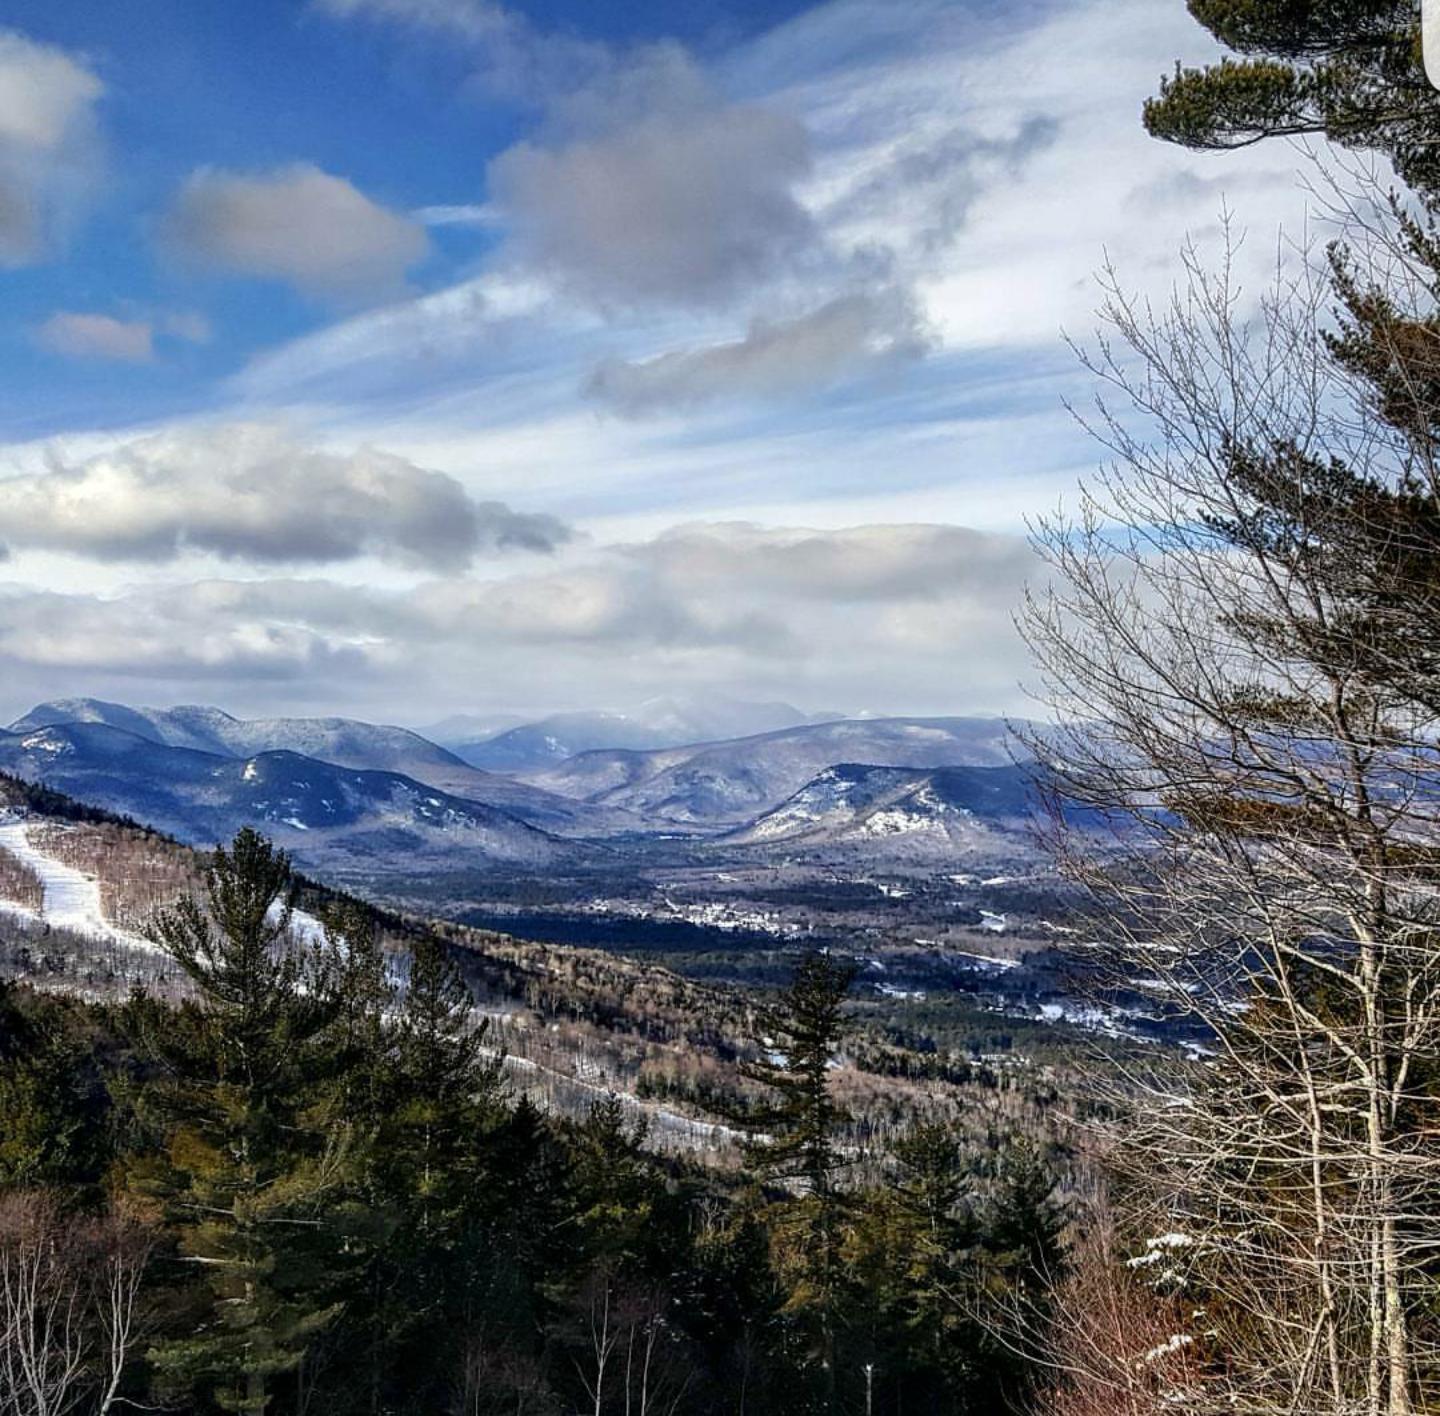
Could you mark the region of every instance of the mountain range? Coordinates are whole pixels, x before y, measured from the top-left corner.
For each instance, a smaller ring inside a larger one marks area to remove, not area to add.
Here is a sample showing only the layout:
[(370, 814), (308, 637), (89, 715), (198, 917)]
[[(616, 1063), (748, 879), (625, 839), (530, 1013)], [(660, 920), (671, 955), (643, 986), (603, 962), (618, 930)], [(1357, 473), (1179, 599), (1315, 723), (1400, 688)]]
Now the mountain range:
[(402, 860), (460, 852), (490, 862), (538, 868), (564, 855), (568, 843), (494, 806), (450, 795), (394, 771), (352, 769), (280, 749), (245, 758), (162, 744), (102, 723), (73, 723), (0, 733), (0, 770), (154, 826), (189, 843), (208, 846), (227, 839), (243, 823), (257, 824), (309, 864), (323, 864), (339, 852), (352, 862)]
[[(527, 871), (600, 865), (617, 845), (643, 856), (649, 842), (684, 836), (740, 850), (844, 845), (879, 855), (902, 847), (908, 855), (960, 853), (987, 832), (1008, 831), (1029, 809), (1022, 768), (1011, 762), (1011, 740), (1004, 722), (982, 718), (860, 719), (800, 723), (745, 737), (649, 749), (600, 748), (510, 773), (488, 770), (407, 729), (342, 718), (240, 719), (212, 707), (140, 708), (90, 698), (41, 703), (0, 734), (0, 769), (152, 824), (194, 844), (211, 845), (248, 821), (260, 825), (311, 868), (339, 863), (374, 870), (504, 867)], [(550, 719), (500, 734), (512, 744), (491, 760), (529, 760), (523, 744), (543, 738)]]
[(506, 776), (480, 770), (445, 748), (405, 728), (336, 717), (239, 719), (215, 707), (188, 705), (164, 709), (133, 707), (91, 698), (75, 698), (41, 703), (10, 725), (9, 732), (23, 734), (50, 727), (87, 725), (108, 728), (156, 745), (242, 759), (273, 752), (287, 752), (340, 767), (399, 774), (425, 786), (511, 812), (531, 824), (563, 832), (574, 829), (581, 815), (587, 830), (595, 828), (596, 812), (579, 810), (574, 803)]
[(1012, 741), (1005, 721), (987, 718), (879, 718), (839, 721), (796, 727), (741, 739), (648, 751), (603, 750), (580, 753), (547, 772), (529, 774), (526, 780), (549, 791), (663, 825), (705, 829), (736, 826), (774, 808), (826, 769), (842, 763), (915, 768), (952, 766), (991, 767), (1012, 765)]

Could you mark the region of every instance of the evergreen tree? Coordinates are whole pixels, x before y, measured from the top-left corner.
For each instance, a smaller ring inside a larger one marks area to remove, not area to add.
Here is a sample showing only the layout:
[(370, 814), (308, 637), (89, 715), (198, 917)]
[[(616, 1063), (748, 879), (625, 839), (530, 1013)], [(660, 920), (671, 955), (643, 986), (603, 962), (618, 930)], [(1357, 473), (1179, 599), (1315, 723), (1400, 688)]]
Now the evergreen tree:
[(973, 1211), (974, 1167), (966, 1163), (958, 1135), (943, 1123), (920, 1124), (895, 1145), (896, 1175), (891, 1182), (860, 1197), (847, 1238), (846, 1257), (856, 1322), (866, 1337), (864, 1358), (873, 1368), (872, 1381), (896, 1409), (955, 1413), (998, 1410), (995, 1344), (978, 1317), (993, 1295), (985, 1293), (978, 1224)]
[(844, 1163), (836, 1144), (836, 1133), (845, 1116), (830, 1091), (830, 1071), (845, 1031), (842, 1007), (855, 973), (853, 965), (843, 964), (827, 953), (811, 952), (798, 963), (791, 982), (776, 1005), (762, 1011), (762, 1058), (744, 1064), (742, 1074), (770, 1089), (771, 1101), (744, 1118), (753, 1138), (746, 1152), (765, 1176), (799, 1183), (807, 1194), (823, 1201), (833, 1195), (835, 1178)]
[(1064, 1266), (1063, 1235), (1069, 1218), (1066, 1206), (1055, 1197), (1055, 1177), (1030, 1144), (1012, 1144), (1001, 1159), (997, 1188), (985, 1215), (984, 1238), (987, 1247), (1014, 1276), (1015, 1283), (1032, 1291), (1042, 1291), (1060, 1277)]
[(67, 1029), (67, 1005), (36, 995), (27, 995), (0, 979), (0, 1187), (94, 1181), (98, 1176), (104, 1152), (99, 1082), (82, 1049)]
[(752, 1135), (746, 1154), (762, 1175), (799, 1188), (799, 1198), (785, 1207), (794, 1245), (794, 1268), (799, 1278), (791, 1298), (791, 1307), (814, 1318), (825, 1409), (834, 1410), (836, 1382), (836, 1336), (841, 1294), (840, 1244), (843, 1203), (835, 1181), (845, 1164), (836, 1135), (846, 1116), (830, 1092), (830, 1070), (844, 1034), (843, 1003), (854, 976), (854, 967), (819, 951), (804, 956), (777, 1005), (762, 1013), (761, 1059), (744, 1064), (743, 1075), (768, 1087), (772, 1099), (743, 1118)]
[(644, 1148), (648, 1134), (648, 1117), (642, 1113), (629, 1120), (624, 1103), (613, 1093), (591, 1103), (585, 1119), (577, 1129), (573, 1149), (574, 1165), (572, 1183), (579, 1209), (578, 1224), (592, 1260), (612, 1270), (639, 1260), (653, 1241), (658, 1185)]
[(395, 1033), (390, 1112), (382, 1138), (392, 1185), (403, 1200), (409, 1225), (421, 1241), (440, 1234), (447, 1223), (470, 1203), (483, 1161), (482, 1136), (501, 1119), (504, 1060), (488, 1046), (488, 1019), (477, 1022), (470, 990), (441, 942), (428, 935), (415, 942)]
[(1376, 150), (1389, 159), (1404, 179), (1428, 198), (1440, 197), (1440, 97), (1425, 78), (1421, 53), (1419, 6), (1411, 0), (1189, 0), (1189, 12), (1233, 54), (1212, 65), (1176, 69), (1144, 108), (1144, 125), (1157, 137), (1199, 149), (1236, 149), (1272, 137), (1319, 135), (1346, 147)]
[(129, 1014), (162, 1074), (142, 1097), (142, 1113), (158, 1133), (160, 1152), (135, 1168), (136, 1184), (163, 1199), (183, 1258), (201, 1277), (209, 1301), (190, 1332), (158, 1343), (152, 1360), (175, 1384), (204, 1391), (225, 1411), (257, 1414), (270, 1408), (276, 1381), (297, 1367), (308, 1345), (338, 1310), (334, 1295), (343, 1266), (326, 1219), (348, 1147), (327, 1078), (325, 1034), (337, 1014), (336, 976), (329, 961), (298, 944), (289, 934), (291, 877), (287, 858), (247, 827), (228, 849), (217, 849), (206, 872), (204, 904), (190, 896), (155, 916), (149, 934), (186, 972), (196, 993), (173, 1011), (139, 998)]
[(905, 1300), (910, 1327), (938, 1362), (960, 1318), (956, 1297), (961, 1287), (963, 1266), (976, 1238), (976, 1223), (969, 1204), (970, 1180), (963, 1169), (959, 1141), (950, 1128), (938, 1123), (919, 1126), (895, 1146), (902, 1173), (893, 1188), (893, 1200), (899, 1223), (899, 1249), (905, 1258)]
[[(472, 996), (442, 943), (428, 935), (415, 940), (392, 1019), (376, 1029), (364, 1022), (378, 1103), (366, 1194), (375, 1244), (352, 1321), (362, 1338), (365, 1375), (364, 1406), (374, 1412), (438, 1402), (459, 1346), (459, 1320), (475, 1264), (486, 1254), (476, 1226), (489, 1198), (486, 1161), (487, 1138), (503, 1117), (502, 1061), (487, 1048), (485, 1025), (476, 1025)], [(376, 981), (376, 961), (365, 965), (369, 991), (378, 998), (393, 991)]]
[(360, 1134), (373, 1135), (387, 1113), (393, 1054), (392, 1030), (386, 1021), (395, 1004), (396, 994), (372, 912), (358, 902), (343, 901), (328, 910), (323, 917), (327, 940), (339, 960), (336, 1015), (330, 1033), (339, 1085), (338, 1102), (349, 1124)]

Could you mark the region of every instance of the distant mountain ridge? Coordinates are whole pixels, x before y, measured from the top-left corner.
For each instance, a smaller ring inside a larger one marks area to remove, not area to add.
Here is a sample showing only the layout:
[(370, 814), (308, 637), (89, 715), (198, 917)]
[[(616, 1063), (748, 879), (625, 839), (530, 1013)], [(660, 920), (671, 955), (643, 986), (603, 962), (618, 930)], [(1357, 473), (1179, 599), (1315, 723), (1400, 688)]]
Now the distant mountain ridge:
[(643, 751), (730, 739), (834, 720), (840, 715), (829, 713), (809, 714), (782, 702), (754, 703), (728, 699), (698, 700), (674, 697), (652, 700), (630, 713), (603, 711), (559, 713), (480, 738), (445, 739), (453, 751), (473, 766), (490, 771), (523, 774), (546, 770), (582, 752), (613, 749)]
[(901, 851), (961, 852), (1029, 811), (1008, 725), (991, 718), (875, 718), (808, 722), (749, 736), (645, 750), (608, 748), (582, 752), (540, 770), (510, 775), (487, 771), (407, 729), (336, 717), (244, 720), (208, 707), (144, 708), (84, 698), (39, 704), (0, 735), (0, 767), (169, 830), (191, 843), (211, 844), (249, 821), (276, 835), (303, 860), (376, 861), (389, 852), (398, 872), (448, 856), (457, 871), (501, 865), (540, 869), (587, 868), (619, 848), (634, 865), (650, 858), (649, 840), (690, 836), (744, 849), (839, 844), (880, 853), (887, 833)]
[(43, 702), (9, 726), (12, 733), (71, 723), (99, 723), (168, 745), (241, 758), (268, 751), (293, 751), (348, 767), (361, 758), (366, 767), (403, 769), (429, 761), (439, 766), (465, 767), (455, 754), (409, 730), (339, 717), (240, 719), (215, 707), (185, 704), (167, 709), (132, 707), (89, 697)]
[(245, 759), (163, 744), (103, 722), (57, 724), (23, 731), (0, 731), (0, 771), (56, 789), (98, 806), (143, 821), (194, 845), (208, 846), (224, 841), (243, 824), (258, 824), (308, 864), (322, 864), (336, 856), (383, 865), (388, 856), (402, 862), (421, 854), (468, 852), (473, 863), (539, 866), (562, 858), (570, 845), (494, 806), (452, 796), (398, 773), (344, 768), (288, 751), (265, 752)]
[(582, 753), (551, 770), (526, 776), (531, 784), (596, 805), (619, 809), (648, 821), (703, 828), (738, 826), (774, 808), (824, 770), (842, 763), (921, 769), (944, 767), (996, 767), (1013, 765), (1015, 745), (1007, 724), (998, 718), (950, 718), (852, 719), (802, 726), (740, 739), (643, 752), (607, 750)]
[(840, 763), (823, 771), (781, 804), (744, 827), (720, 839), (738, 845), (865, 845), (901, 839), (918, 849), (937, 848), (946, 853), (988, 837), (997, 829), (1011, 829), (1025, 821), (1034, 805), (1034, 793), (1026, 766), (915, 769)]
[(48, 727), (88, 724), (106, 726), (164, 746), (244, 759), (268, 752), (290, 752), (340, 767), (398, 773), (446, 793), (503, 809), (546, 829), (563, 831), (576, 828), (578, 814), (571, 803), (502, 775), (483, 772), (437, 744), (408, 729), (340, 717), (240, 719), (212, 706), (184, 705), (166, 709), (134, 707), (92, 698), (74, 698), (41, 703), (10, 725), (10, 732), (25, 733)]

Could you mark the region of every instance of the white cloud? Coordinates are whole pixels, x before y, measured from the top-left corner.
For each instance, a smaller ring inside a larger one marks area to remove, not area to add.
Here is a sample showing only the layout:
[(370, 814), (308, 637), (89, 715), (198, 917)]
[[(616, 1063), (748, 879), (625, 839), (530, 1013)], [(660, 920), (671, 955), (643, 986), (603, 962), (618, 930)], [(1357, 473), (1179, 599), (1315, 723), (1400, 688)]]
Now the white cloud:
[(551, 551), (570, 535), (554, 518), (517, 513), (500, 503), (473, 501), (455, 479), (369, 447), (342, 454), (307, 445), (278, 427), (232, 425), (159, 433), (71, 463), (54, 454), (46, 471), (0, 479), (0, 520), (11, 551), (38, 549), (65, 552), (98, 560), (158, 564), (192, 553), (262, 564), (328, 564), (372, 557), (405, 566), (451, 570), (466, 566), (479, 554), (501, 550)]
[(1010, 605), (1036, 562), (1025, 540), (1014, 536), (984, 533), (958, 526), (913, 524), (874, 525), (824, 530), (765, 527), (744, 522), (679, 526), (652, 540), (626, 549), (626, 554), (651, 568), (672, 590), (683, 587), (692, 593), (747, 594), (851, 604), (882, 601), (939, 600), (958, 594), (973, 602)]
[[(1017, 529), (1027, 512), (1050, 507), (1099, 456), (1061, 407), (1089, 391), (1058, 336), (1088, 329), (1098, 294), (1091, 275), (1109, 250), (1126, 282), (1163, 299), (1186, 231), (1206, 236), (1226, 198), (1255, 234), (1241, 266), (1253, 274), (1271, 259), (1276, 223), (1304, 220), (1286, 147), (1204, 156), (1149, 140), (1138, 107), (1174, 59), (1205, 60), (1210, 44), (1182, 7), (1138, 0), (999, 6), (833, 0), (698, 69), (679, 53), (551, 41), (514, 12), (479, 0), (316, 0), (328, 11), (427, 27), (471, 56), (484, 81), (532, 85), (530, 142), (500, 162), (497, 192), (444, 192), (457, 206), (411, 213), (411, 222), (475, 221), (496, 231), (495, 254), (454, 287), (345, 319), (261, 358), (228, 390), (246, 410), (312, 420), (336, 445), (370, 440), (483, 496), (561, 513), (592, 536), (561, 546), (541, 572), (521, 575), (429, 557), (440, 578), (424, 580), (423, 534), (360, 547), (389, 566), (348, 562), (362, 531), (347, 521), (329, 579), (161, 584), (108, 599), (59, 594), (27, 614), (34, 642), (0, 639), (22, 677), (50, 617), (69, 692), (94, 691), (133, 658), (179, 698), (210, 674), (255, 709), (317, 693), (351, 710), (586, 704), (714, 685), (821, 706), (894, 710), (1016, 708), (1025, 662), (1009, 620), (1029, 558), (1020, 540), (963, 528)], [(328, 515), (285, 494), (286, 516), (260, 525), (258, 559), (280, 565), (300, 522)], [(15, 575), (39, 565), (54, 587), (74, 587), (74, 556), (46, 559), (16, 540)], [(180, 479), (196, 508), (243, 505), (222, 465), (218, 491)], [(192, 548), (192, 525), (176, 510), (157, 532), (162, 556)], [(43, 520), (55, 545), (88, 534), (52, 509)], [(585, 390), (617, 410), (667, 414), (652, 421), (597, 416)], [(240, 555), (229, 511), (208, 555)], [(928, 358), (903, 360), (915, 330), (934, 340)], [(115, 588), (114, 572), (92, 565), (90, 583)], [(717, 229), (700, 229), (695, 212), (719, 212)]]
[(35, 332), (36, 341), (44, 348), (66, 356), (143, 363), (153, 359), (153, 325), (147, 320), (124, 321), (100, 314), (62, 311), (51, 315)]
[(45, 257), (63, 234), (93, 185), (98, 167), (98, 144), (93, 110), (104, 89), (101, 80), (82, 58), (8, 30), (0, 30), (0, 266), (23, 266)]
[(188, 261), (221, 271), (287, 281), (310, 293), (343, 298), (392, 294), (403, 288), (405, 272), (426, 256), (429, 244), (422, 225), (373, 201), (344, 179), (306, 163), (297, 163), (265, 172), (245, 174), (205, 168), (190, 176), (165, 223), (166, 240)]
[[(1138, 108), (1174, 55), (1203, 60), (1209, 41), (1186, 14), (1142, 0), (988, 11), (936, 0), (880, 8), (861, 0), (834, 0), (737, 49), (706, 75), (665, 47), (596, 60), (569, 94), (545, 93), (546, 125), (515, 160), (527, 187), (518, 214), (493, 199), (482, 206), (488, 220), (517, 215), (524, 274), (510, 266), (367, 322), (354, 321), (267, 356), (245, 391), (282, 402), (288, 389), (342, 408), (348, 387), (359, 391), (369, 420), (390, 383), (409, 417), (448, 421), (456, 444), (466, 435), (465, 408), (485, 404), (487, 433), (510, 405), (535, 429), (572, 411), (577, 387), (626, 411), (703, 410), (709, 388), (740, 384), (782, 340), (754, 336), (859, 294), (908, 291), (936, 347), (905, 376), (912, 385), (938, 363), (957, 382), (974, 374), (955, 357), (997, 353), (1064, 360), (1060, 331), (1085, 332), (1098, 299), (1093, 273), (1109, 251), (1124, 276), (1163, 298), (1185, 233), (1210, 231), (1226, 194), (1254, 232), (1244, 268), (1258, 277), (1279, 220), (1304, 221), (1304, 202), (1289, 173), (1295, 156), (1282, 146), (1220, 156), (1191, 153), (1146, 136)], [(629, 202), (630, 164), (659, 192), (730, 177), (698, 143), (684, 172), (689, 132), (729, 123), (737, 112), (792, 122), (805, 135), (805, 171), (769, 189), (801, 214), (738, 228), (756, 239), (691, 238), (686, 210), (672, 226), (648, 219), (647, 198)], [(495, 24), (497, 7), (449, 0), (334, 0), (330, 8), (406, 20), (470, 42)], [(529, 324), (492, 339), (494, 311), (479, 290), (496, 285), (527, 289)], [(615, 180), (596, 184), (600, 215), (591, 223), (585, 184), (556, 183), (590, 151)], [(906, 380), (887, 376), (840, 414), (858, 429)], [(646, 460), (649, 447), (607, 439), (593, 470), (624, 484), (626, 452)], [(756, 376), (749, 390), (794, 400), (801, 382), (782, 371), (774, 381)], [(598, 299), (609, 317), (608, 351), (582, 318)], [(670, 114), (675, 136), (654, 177), (644, 165), (648, 142), (663, 150)], [(818, 496), (827, 494), (824, 468), (794, 464)], [(415, 383), (417, 346), (425, 349), (433, 397)], [(811, 365), (822, 385), (836, 376), (823, 358)]]
[(671, 46), (660, 46), (631, 57), (601, 82), (570, 97), (556, 114), (556, 140), (519, 143), (490, 163), (490, 199), (508, 227), (511, 249), (579, 298), (607, 306), (715, 306), (752, 294), (812, 248), (816, 232), (794, 189), (811, 166), (808, 138), (802, 124), (786, 113), (723, 101), (686, 56)]

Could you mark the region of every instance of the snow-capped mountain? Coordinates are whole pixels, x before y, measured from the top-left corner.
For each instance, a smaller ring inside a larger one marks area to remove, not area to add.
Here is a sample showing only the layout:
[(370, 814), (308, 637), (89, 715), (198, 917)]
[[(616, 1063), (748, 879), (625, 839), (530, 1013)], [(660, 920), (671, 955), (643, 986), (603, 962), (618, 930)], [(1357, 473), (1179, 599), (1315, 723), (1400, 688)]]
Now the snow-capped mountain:
[(417, 766), (464, 767), (452, 753), (406, 729), (338, 717), (241, 719), (212, 706), (184, 705), (163, 709), (120, 705), (88, 697), (41, 703), (9, 727), (16, 732), (66, 723), (100, 723), (167, 745), (240, 758), (268, 751), (291, 751), (340, 765), (410, 772)]
[(0, 732), (0, 769), (150, 824), (193, 844), (208, 846), (226, 839), (243, 824), (257, 824), (310, 865), (344, 858), (379, 868), (409, 866), (421, 854), (457, 853), (456, 865), (518, 864), (538, 866), (565, 856), (568, 844), (491, 805), (455, 797), (399, 773), (345, 768), (288, 751), (263, 752), (244, 758), (167, 745), (107, 724), (90, 722), (48, 726), (20, 732)]
[(702, 829), (743, 824), (776, 807), (826, 768), (845, 763), (912, 768), (1011, 765), (1013, 741), (1003, 720), (966, 718), (844, 720), (797, 727), (736, 740), (644, 752), (612, 750), (585, 752), (549, 771), (526, 777), (535, 785), (594, 804), (622, 809), (644, 820)]
[[(806, 723), (748, 737), (640, 751), (610, 748), (581, 752), (542, 772), (514, 776), (485, 771), (409, 730), (336, 717), (245, 720), (205, 706), (153, 709), (81, 699), (40, 704), (0, 737), (0, 766), (194, 840), (211, 843), (245, 820), (307, 843), (300, 853), (312, 858), (323, 850), (394, 851), (398, 870), (450, 848), (520, 865), (557, 859), (553, 838), (613, 838), (628, 857), (640, 858), (678, 833), (721, 837), (739, 849), (794, 842), (867, 844), (878, 853), (887, 835), (931, 841), (951, 854), (1026, 808), (1006, 724), (993, 718), (859, 719)], [(579, 844), (566, 858), (572, 863), (595, 853)], [(519, 753), (526, 745), (511, 732), (501, 736)]]
[(949, 854), (993, 841), (997, 832), (1020, 825), (1032, 807), (1032, 794), (1024, 767), (948, 767), (925, 769), (841, 764), (825, 769), (777, 807), (721, 839), (735, 845), (779, 845), (794, 847), (849, 845), (868, 850), (897, 847), (910, 854)]
[(164, 709), (126, 706), (88, 697), (41, 703), (10, 726), (10, 732), (27, 733), (43, 727), (82, 724), (107, 726), (164, 746), (244, 759), (271, 752), (290, 752), (348, 769), (399, 773), (440, 791), (505, 810), (546, 829), (562, 831), (599, 829), (570, 802), (504, 776), (479, 770), (448, 750), (407, 729), (339, 717), (240, 719), (212, 706), (188, 705)]
[(670, 697), (647, 701), (631, 712), (577, 712), (556, 714), (482, 738), (443, 739), (454, 751), (472, 765), (490, 771), (523, 774), (544, 771), (579, 753), (611, 749), (641, 751), (723, 740), (832, 720), (835, 714), (808, 715), (786, 703), (752, 703), (722, 698), (704, 700)]

